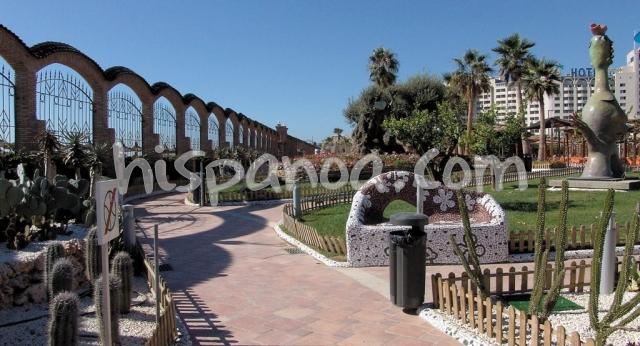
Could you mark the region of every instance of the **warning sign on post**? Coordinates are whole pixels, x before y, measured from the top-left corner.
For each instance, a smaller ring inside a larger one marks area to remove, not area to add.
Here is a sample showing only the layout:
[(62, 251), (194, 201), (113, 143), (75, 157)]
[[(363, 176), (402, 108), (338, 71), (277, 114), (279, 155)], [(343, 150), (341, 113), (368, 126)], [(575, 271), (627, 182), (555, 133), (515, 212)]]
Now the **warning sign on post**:
[(117, 180), (109, 180), (97, 182), (96, 187), (96, 218), (98, 242), (102, 245), (115, 238), (119, 235), (119, 212), (120, 208), (118, 195)]

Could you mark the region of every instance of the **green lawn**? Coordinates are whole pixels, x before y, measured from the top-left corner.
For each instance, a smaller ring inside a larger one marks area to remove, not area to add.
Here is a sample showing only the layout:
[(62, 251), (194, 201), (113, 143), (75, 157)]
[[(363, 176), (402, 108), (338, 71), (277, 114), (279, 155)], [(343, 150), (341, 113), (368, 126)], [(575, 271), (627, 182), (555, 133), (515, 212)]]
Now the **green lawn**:
[[(540, 180), (531, 180), (527, 190), (523, 191), (518, 190), (516, 183), (505, 184), (503, 191), (494, 191), (486, 187), (485, 191), (491, 194), (500, 204), (506, 213), (509, 230), (515, 232), (534, 229), (536, 222), (537, 200), (537, 190)], [(603, 208), (606, 191), (569, 191), (568, 225), (588, 225), (599, 220), (600, 212)], [(620, 223), (630, 221), (636, 202), (640, 201), (640, 191), (632, 192), (616, 192), (614, 210), (616, 214), (616, 220)], [(546, 224), (548, 228), (557, 227), (559, 220), (559, 208), (561, 196), (560, 191), (546, 191)]]
[[(342, 204), (331, 207), (324, 208), (313, 211), (307, 214), (303, 215), (302, 221), (312, 226), (322, 235), (336, 236), (343, 238), (345, 237), (345, 226), (351, 206), (350, 204)], [(414, 211), (416, 210), (415, 206), (403, 201), (394, 201), (384, 210), (384, 217), (388, 218), (395, 213), (405, 211)]]
[[(509, 231), (514, 232), (534, 229), (536, 222), (537, 198), (537, 188), (540, 180), (531, 180), (527, 190), (519, 191), (516, 183), (505, 184), (503, 191), (493, 191), (489, 186), (485, 186), (485, 191), (491, 194), (500, 204), (506, 212)], [(597, 221), (604, 202), (605, 192), (569, 191), (569, 200), (568, 225), (588, 225)], [(345, 233), (345, 225), (350, 208), (349, 204), (345, 204), (317, 210), (304, 215), (303, 221), (313, 226), (320, 234), (344, 237)], [(633, 192), (616, 192), (615, 203), (616, 220), (621, 223), (630, 220), (636, 202), (640, 201), (640, 191)], [(552, 228), (558, 224), (561, 193), (557, 191), (547, 191), (546, 196), (546, 224), (548, 228)], [(385, 211), (384, 215), (388, 218), (391, 214), (402, 211), (414, 211), (415, 207), (403, 201), (395, 201), (390, 204)]]
[[(520, 295), (503, 297), (502, 300), (507, 302), (516, 309), (522, 311), (528, 311), (529, 306), (530, 302), (530, 297), (529, 293), (524, 295)], [(575, 310), (579, 310), (583, 309), (583, 307), (559, 295), (551, 311), (554, 312), (558, 312)], [(543, 299), (540, 303), (540, 308), (542, 308)]]

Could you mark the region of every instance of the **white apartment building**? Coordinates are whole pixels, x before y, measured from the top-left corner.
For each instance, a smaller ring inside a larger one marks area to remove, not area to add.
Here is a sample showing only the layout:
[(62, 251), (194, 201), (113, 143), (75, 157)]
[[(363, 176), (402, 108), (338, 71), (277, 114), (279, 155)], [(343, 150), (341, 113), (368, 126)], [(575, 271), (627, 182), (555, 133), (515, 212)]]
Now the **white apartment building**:
[[(545, 95), (545, 106), (546, 118), (557, 117), (564, 119), (569, 119), (572, 113), (581, 111), (588, 99), (594, 91), (595, 75), (592, 68), (575, 68), (562, 78), (560, 94), (554, 95)], [(632, 109), (633, 114), (629, 114), (630, 119), (640, 119), (640, 80), (637, 61), (634, 61), (634, 54), (631, 50), (627, 55), (625, 66), (610, 71), (610, 86), (621, 106), (627, 112)], [(509, 85), (504, 81), (494, 77), (490, 82), (490, 90), (480, 95), (476, 104), (476, 112), (488, 111), (494, 105), (498, 114), (498, 122), (503, 121), (507, 115), (516, 113), (518, 108), (515, 85)], [(525, 117), (527, 122), (527, 126), (539, 122), (540, 118), (538, 102), (527, 102), (523, 94), (523, 99), (527, 105)], [(640, 59), (640, 48), (636, 56)], [(535, 134), (537, 130), (530, 131)]]

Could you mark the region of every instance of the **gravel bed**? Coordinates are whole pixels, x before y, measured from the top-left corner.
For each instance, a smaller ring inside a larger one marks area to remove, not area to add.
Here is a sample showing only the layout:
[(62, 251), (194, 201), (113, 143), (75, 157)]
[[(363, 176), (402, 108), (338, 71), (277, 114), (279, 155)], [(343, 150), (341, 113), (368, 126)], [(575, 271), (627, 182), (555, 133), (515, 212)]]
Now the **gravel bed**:
[[(583, 340), (590, 338), (595, 338), (595, 333), (590, 327), (589, 317), (587, 312), (589, 297), (589, 293), (577, 293), (573, 294), (567, 293), (561, 295), (564, 297), (585, 308), (584, 309), (555, 313), (548, 318), (553, 325), (563, 325), (569, 334), (574, 331), (578, 332)], [(637, 342), (640, 338), (640, 318), (637, 318), (626, 326), (623, 330), (617, 331), (610, 335), (607, 340), (608, 344), (619, 345), (626, 345), (631, 342)], [(613, 301), (614, 295), (601, 295), (599, 302), (599, 318), (602, 319), (607, 312)], [(627, 301), (637, 294), (637, 292), (626, 292), (622, 301)]]
[(433, 309), (425, 306), (418, 311), (420, 317), (434, 327), (457, 340), (457, 341), (463, 345), (475, 345), (479, 346), (488, 345), (500, 345), (493, 339), (488, 339), (485, 335), (481, 335), (476, 332), (471, 330), (468, 326), (464, 325), (458, 320), (447, 314), (443, 314), (437, 309)]
[(40, 252), (44, 250), (49, 244), (59, 242), (67, 241), (73, 239), (84, 239), (88, 231), (87, 227), (83, 225), (69, 224), (66, 231), (71, 233), (68, 235), (58, 235), (55, 240), (44, 241), (40, 242), (31, 242), (24, 248), (20, 250), (10, 249), (6, 248), (6, 243), (1, 243), (0, 248), (0, 263), (26, 261), (35, 260), (38, 256)]
[[(3, 325), (32, 318), (43, 317), (30, 321), (0, 328), (0, 345), (47, 345), (47, 337), (48, 307), (44, 304), (37, 304), (26, 307), (14, 308), (0, 311), (0, 325)], [(134, 277), (134, 296), (130, 314), (120, 315), (120, 344), (125, 345), (144, 345), (151, 336), (155, 327), (155, 301), (149, 290), (147, 282), (143, 277)], [(84, 345), (99, 345), (99, 334), (93, 301), (90, 296), (81, 297), (79, 324), (79, 344)]]

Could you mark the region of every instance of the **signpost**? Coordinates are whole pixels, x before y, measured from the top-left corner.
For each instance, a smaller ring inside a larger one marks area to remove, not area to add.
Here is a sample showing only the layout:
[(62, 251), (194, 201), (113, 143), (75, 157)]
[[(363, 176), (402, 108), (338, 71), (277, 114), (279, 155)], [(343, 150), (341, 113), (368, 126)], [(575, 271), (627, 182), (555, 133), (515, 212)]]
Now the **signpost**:
[(111, 328), (110, 303), (108, 245), (109, 241), (117, 237), (119, 233), (119, 220), (120, 200), (118, 194), (117, 180), (108, 180), (96, 182), (96, 218), (98, 243), (101, 247), (102, 280), (103, 290), (103, 305), (107, 312), (102, 316), (104, 325), (105, 334), (105, 345), (112, 345), (111, 337)]

